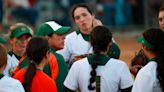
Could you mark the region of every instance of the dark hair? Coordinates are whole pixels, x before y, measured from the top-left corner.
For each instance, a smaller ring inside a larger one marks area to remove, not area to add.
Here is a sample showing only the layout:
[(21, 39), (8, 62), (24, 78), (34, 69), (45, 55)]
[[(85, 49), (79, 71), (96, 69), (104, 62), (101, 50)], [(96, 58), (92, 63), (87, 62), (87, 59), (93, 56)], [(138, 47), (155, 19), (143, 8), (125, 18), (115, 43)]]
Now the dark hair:
[(74, 12), (77, 8), (81, 7), (87, 9), (87, 10), (92, 16), (93, 13), (90, 7), (88, 7), (90, 6), (84, 3), (79, 3), (81, 4), (77, 4), (72, 7), (71, 12), (71, 16), (74, 21), (75, 16), (74, 18)]
[(4, 45), (0, 43), (0, 68), (7, 64), (7, 51)]
[(25, 90), (25, 92), (30, 92), (30, 88), (32, 84), (33, 77), (35, 76), (37, 68), (36, 68), (35, 64), (37, 65), (41, 63), (41, 61), (46, 54), (47, 52), (50, 48), (48, 42), (45, 38), (41, 37), (35, 37), (31, 39), (28, 44), (27, 46), (26, 53), (28, 58), (29, 56), (29, 60), (31, 61), (29, 66), (24, 76), (24, 79), (23, 86)]
[(88, 89), (90, 90), (94, 90), (96, 88), (92, 86), (93, 85), (91, 84), (95, 82), (96, 74), (96, 69), (98, 65), (97, 66), (97, 61), (99, 61), (99, 58), (100, 52), (105, 51), (107, 51), (109, 46), (108, 46), (109, 44), (112, 40), (112, 34), (109, 29), (103, 26), (98, 26), (96, 27), (95, 27), (91, 33), (90, 40), (90, 42), (93, 48), (94, 55), (93, 60), (93, 64), (91, 64), (92, 70), (90, 73), (91, 75), (91, 77), (89, 81), (91, 83), (88, 85)]
[(153, 45), (154, 48), (149, 50), (151, 50), (151, 51), (157, 55), (156, 59), (157, 57), (156, 63), (157, 61), (157, 76), (159, 80), (160, 84), (160, 85), (162, 88), (163, 92), (164, 92), (164, 66), (163, 68), (164, 64), (164, 47), (163, 49), (164, 45), (164, 40), (163, 42), (164, 36), (164, 32), (160, 29), (151, 28), (151, 29), (146, 30), (143, 34), (143, 35), (145, 39), (146, 40), (152, 45)]
[(48, 37), (52, 37), (54, 33), (50, 33), (52, 34), (48, 34)]
[(164, 11), (164, 5), (163, 3), (159, 10), (159, 12), (162, 11)]

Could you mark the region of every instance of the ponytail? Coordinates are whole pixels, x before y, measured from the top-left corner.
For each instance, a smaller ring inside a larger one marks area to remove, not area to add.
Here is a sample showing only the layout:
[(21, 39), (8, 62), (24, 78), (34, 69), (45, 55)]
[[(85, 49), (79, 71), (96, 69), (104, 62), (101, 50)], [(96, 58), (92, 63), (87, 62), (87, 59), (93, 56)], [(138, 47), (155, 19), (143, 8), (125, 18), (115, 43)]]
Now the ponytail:
[[(160, 85), (162, 89), (162, 92), (164, 92), (164, 66), (163, 68), (164, 64), (164, 48), (163, 50), (164, 44), (161, 44), (158, 49), (160, 50), (158, 50), (159, 52), (157, 54), (157, 77), (159, 80)], [(162, 43), (164, 43), (163, 41)], [(164, 40), (164, 37), (163, 38)]]
[(164, 45), (164, 40), (163, 42), (164, 36), (164, 32), (160, 29), (158, 29), (152, 28), (147, 30), (143, 33), (143, 37), (144, 37), (146, 41), (148, 41), (153, 47), (154, 48), (150, 49), (152, 52), (156, 54), (157, 70), (157, 77), (159, 81), (160, 85), (162, 89), (162, 92), (164, 92), (164, 66), (163, 68), (164, 64), (164, 47), (163, 49)]
[(31, 62), (24, 76), (24, 82), (22, 83), (25, 90), (25, 92), (30, 92), (30, 90), (32, 83), (33, 77), (35, 76), (37, 68), (36, 67), (34, 62)]
[(45, 57), (47, 53), (50, 48), (48, 42), (45, 38), (39, 37), (35, 37), (31, 39), (28, 44), (26, 50), (27, 57), (28, 57), (30, 61), (29, 61), (30, 63), (26, 72), (24, 75), (24, 79), (23, 83), (22, 83), (25, 90), (25, 92), (30, 92), (30, 89), (32, 85), (32, 81), (36, 73), (37, 68), (36, 65), (40, 65), (38, 64), (42, 63), (43, 58)]
[(96, 69), (98, 65), (97, 64), (98, 59), (99, 61), (100, 51), (99, 50), (95, 50), (95, 53), (93, 57), (93, 64), (91, 64), (92, 70), (90, 73), (91, 77), (89, 80), (90, 84), (88, 86), (89, 91), (90, 90), (94, 90), (96, 87), (92, 85), (96, 80), (96, 74), (97, 76)]
[(93, 58), (93, 63), (91, 63), (91, 65), (92, 69), (90, 73), (91, 77), (89, 80), (90, 84), (89, 82), (88, 89), (91, 90), (95, 90), (96, 87), (92, 85), (96, 80), (97, 72), (96, 74), (96, 69), (98, 65), (98, 61), (100, 60), (100, 56), (101, 52), (104, 52), (108, 50), (109, 43), (112, 41), (112, 34), (109, 29), (104, 26), (96, 26), (92, 31), (90, 35), (90, 42), (93, 48), (94, 55)]

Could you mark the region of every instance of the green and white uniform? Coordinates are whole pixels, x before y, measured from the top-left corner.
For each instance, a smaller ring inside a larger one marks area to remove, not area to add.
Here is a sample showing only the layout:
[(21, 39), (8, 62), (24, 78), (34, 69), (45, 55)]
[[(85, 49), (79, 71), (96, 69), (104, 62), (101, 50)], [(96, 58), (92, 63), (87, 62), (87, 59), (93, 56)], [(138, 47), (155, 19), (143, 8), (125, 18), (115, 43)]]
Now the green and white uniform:
[[(70, 27), (62, 26), (57, 23), (54, 21), (49, 21), (44, 23), (39, 27), (39, 28), (36, 35), (39, 36), (45, 36), (54, 34), (63, 35), (67, 34), (67, 32), (69, 32)], [(58, 75), (56, 81), (57, 86), (58, 90), (58, 92), (63, 92), (64, 85), (63, 84), (63, 83), (68, 72), (68, 67), (65, 61), (64, 60), (63, 56), (55, 52), (55, 51), (52, 47), (51, 50), (53, 54), (53, 56), (54, 54), (57, 60), (59, 70)], [(57, 41), (56, 39), (55, 41)]]
[(86, 39), (85, 41), (85, 36), (81, 36), (83, 35), (78, 31), (74, 31), (76, 32), (73, 32), (67, 35), (65, 39), (65, 42), (64, 49), (58, 51), (56, 52), (60, 54), (64, 57), (65, 61), (71, 62), (74, 57), (75, 56), (84, 54), (88, 54), (92, 52), (92, 47), (89, 42), (90, 41), (86, 41), (89, 40), (89, 36), (88, 35), (88, 39), (86, 35)]
[(141, 69), (137, 75), (132, 89), (132, 92), (162, 92), (159, 82), (158, 78), (157, 77), (157, 62), (153, 61), (150, 61), (149, 63), (142, 68)]
[[(97, 76), (100, 76), (100, 91), (103, 92), (118, 92), (119, 89), (125, 89), (131, 87), (133, 84), (133, 80), (131, 76), (130, 72), (127, 65), (122, 61), (112, 58), (109, 59), (109, 58), (105, 56), (101, 56), (100, 59), (100, 60), (98, 63), (98, 67), (96, 68)], [(64, 82), (65, 87), (66, 87), (71, 90), (77, 90), (79, 87), (80, 91), (81, 92), (93, 92), (88, 89), (88, 88), (90, 76), (90, 73), (92, 69), (90, 64), (92, 63), (92, 59), (90, 58), (94, 58), (91, 56), (87, 56), (89, 57), (80, 60), (74, 63), (71, 68)], [(95, 84), (96, 83), (92, 84), (95, 85)], [(96, 90), (92, 91), (95, 92), (95, 91)]]
[[(70, 63), (74, 57), (75, 56), (84, 54), (88, 54), (93, 52), (91, 44), (89, 42), (89, 35), (82, 34), (80, 31), (80, 30), (73, 32), (67, 35), (65, 40), (64, 49), (58, 51), (56, 52), (60, 54), (64, 57), (65, 61), (68, 61)], [(109, 52), (108, 53), (109, 56), (114, 58), (118, 59), (120, 55), (120, 50), (119, 48), (113, 39), (112, 38), (113, 43), (112, 46), (112, 50)]]
[(2, 74), (0, 74), (0, 92), (25, 92), (23, 87), (21, 83), (19, 81), (12, 78), (4, 75)]
[(17, 66), (19, 61), (21, 57), (17, 56), (15, 56), (17, 55), (13, 53), (15, 52), (10, 51), (9, 53), (8, 51), (7, 60), (7, 64), (4, 71), (4, 75), (11, 76), (10, 74), (10, 70), (11, 71)]
[[(12, 72), (14, 68), (18, 65), (18, 63), (21, 58), (21, 56), (17, 56), (12, 50), (8, 52), (7, 59), (7, 63), (6, 67), (4, 71), (4, 74), (8, 76), (11, 76), (10, 71)], [(19, 27), (18, 27), (14, 29), (13, 30), (10, 35), (10, 39), (17, 38), (21, 37), (23, 35), (28, 34), (31, 38), (33, 34), (31, 30), (28, 26), (21, 26)]]
[(52, 47), (51, 51), (55, 56), (57, 60), (58, 64), (59, 71), (58, 74), (56, 81), (57, 89), (58, 87), (58, 92), (63, 92), (64, 84), (63, 83), (68, 73), (68, 66), (65, 62), (63, 56), (55, 52), (55, 51)]

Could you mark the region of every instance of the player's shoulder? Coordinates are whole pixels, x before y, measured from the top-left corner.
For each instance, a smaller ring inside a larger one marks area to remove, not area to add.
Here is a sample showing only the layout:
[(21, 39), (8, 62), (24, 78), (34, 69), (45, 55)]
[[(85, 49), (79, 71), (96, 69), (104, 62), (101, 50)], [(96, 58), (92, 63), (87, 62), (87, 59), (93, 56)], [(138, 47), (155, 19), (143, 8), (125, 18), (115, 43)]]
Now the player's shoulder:
[(89, 65), (88, 59), (87, 58), (83, 58), (83, 59), (78, 60), (74, 63), (73, 64), (74, 66), (81, 67), (87, 67), (87, 65)]
[(122, 66), (127, 66), (127, 65), (124, 61), (117, 59), (113, 58), (112, 57), (109, 61), (110, 66), (111, 64), (117, 66), (124, 67)]
[(67, 39), (70, 39), (75, 37), (79, 34), (75, 33), (77, 32), (75, 31), (71, 33), (66, 36)]

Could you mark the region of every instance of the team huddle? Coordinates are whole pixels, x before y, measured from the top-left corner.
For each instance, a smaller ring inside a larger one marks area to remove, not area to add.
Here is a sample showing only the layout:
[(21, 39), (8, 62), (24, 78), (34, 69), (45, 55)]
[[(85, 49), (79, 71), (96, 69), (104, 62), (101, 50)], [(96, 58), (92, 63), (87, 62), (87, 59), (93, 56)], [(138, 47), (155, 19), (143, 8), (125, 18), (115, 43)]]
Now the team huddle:
[(150, 28), (144, 31), (141, 36), (137, 38), (137, 42), (142, 44), (142, 46), (138, 54), (133, 58), (131, 64), (130, 69), (125, 62), (119, 59), (120, 55), (120, 49), (117, 43), (112, 35), (111, 30), (107, 27), (103, 25), (100, 20), (96, 19), (95, 16), (88, 5), (83, 3), (79, 3), (72, 7), (71, 14), (73, 20), (79, 29), (72, 32), (71, 27), (66, 26), (62, 26), (54, 21), (50, 21), (42, 23), (37, 29), (36, 33), (27, 25), (23, 23), (17, 23), (13, 25), (9, 28), (9, 42), (11, 46), (11, 50), (7, 52), (5, 45), (6, 40), (0, 37), (0, 92), (164, 92), (164, 48), (164, 41), (161, 39), (164, 39), (164, 5), (160, 7), (158, 16), (160, 28)]

